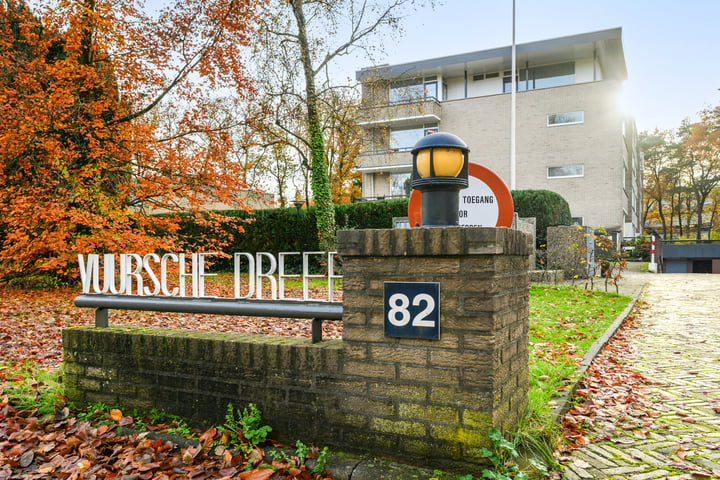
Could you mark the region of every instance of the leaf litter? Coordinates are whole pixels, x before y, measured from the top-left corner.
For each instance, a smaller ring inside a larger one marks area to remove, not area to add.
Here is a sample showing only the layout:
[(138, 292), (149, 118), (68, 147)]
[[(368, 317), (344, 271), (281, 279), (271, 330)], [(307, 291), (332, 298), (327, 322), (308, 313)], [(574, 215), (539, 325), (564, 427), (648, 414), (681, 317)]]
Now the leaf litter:
[[(0, 351), (2, 355), (0, 367), (0, 480), (22, 479), (69, 479), (168, 480), (184, 478), (201, 480), (211, 478), (259, 480), (282, 480), (292, 478), (307, 480), (330, 478), (329, 473), (313, 473), (289, 459), (285, 461), (268, 458), (260, 448), (247, 454), (216, 447), (215, 443), (222, 443), (222, 434), (213, 429), (199, 436), (205, 441), (196, 446), (181, 447), (171, 442), (148, 438), (148, 432), (119, 435), (117, 429), (123, 426), (134, 427), (135, 419), (114, 408), (106, 416), (110, 424), (97, 426), (71, 415), (67, 408), (56, 410), (55, 415), (41, 416), (36, 409), (16, 409), (4, 391), (3, 385), (17, 379), (7, 374), (9, 367), (30, 364), (52, 371), (62, 363), (62, 330), (69, 327), (94, 324), (93, 310), (72, 306), (77, 291), (69, 288), (49, 291), (30, 291), (0, 285)], [(110, 324), (134, 326), (306, 337), (311, 337), (311, 320), (213, 315), (197, 315), (160, 312), (131, 312), (111, 311)], [(338, 321), (324, 321), (323, 338), (339, 338), (342, 334), (342, 324)], [(327, 293), (324, 289), (310, 287), (310, 296), (321, 299)], [(208, 294), (226, 297), (233, 296), (220, 286)], [(302, 289), (288, 291), (288, 297), (302, 298)], [(161, 430), (164, 426), (143, 423), (149, 431)], [(340, 301), (341, 290), (334, 300)]]

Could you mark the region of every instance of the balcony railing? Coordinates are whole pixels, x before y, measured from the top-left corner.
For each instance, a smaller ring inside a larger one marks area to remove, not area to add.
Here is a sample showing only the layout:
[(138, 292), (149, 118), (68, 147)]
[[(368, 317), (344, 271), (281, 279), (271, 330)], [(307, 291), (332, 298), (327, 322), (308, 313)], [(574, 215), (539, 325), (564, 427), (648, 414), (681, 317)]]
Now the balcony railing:
[(409, 125), (423, 121), (430, 122), (439, 122), (441, 119), (441, 107), (439, 102), (435, 98), (405, 102), (385, 104), (363, 108), (360, 119), (360, 124), (368, 126), (375, 125), (400, 125), (405, 124)]
[(408, 195), (382, 195), (378, 196), (355, 197), (351, 198), (353, 203), (382, 200), (397, 199), (408, 198)]

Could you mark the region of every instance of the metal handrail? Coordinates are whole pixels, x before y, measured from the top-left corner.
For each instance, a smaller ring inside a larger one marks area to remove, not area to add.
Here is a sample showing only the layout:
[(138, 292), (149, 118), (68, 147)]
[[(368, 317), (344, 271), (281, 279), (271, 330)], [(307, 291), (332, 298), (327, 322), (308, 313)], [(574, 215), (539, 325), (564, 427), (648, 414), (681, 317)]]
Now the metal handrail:
[(165, 312), (248, 316), (262, 316), (284, 318), (312, 319), (311, 335), (313, 344), (322, 340), (322, 320), (342, 320), (343, 302), (332, 302), (288, 300), (176, 297), (126, 295), (81, 294), (75, 298), (74, 304), (79, 307), (95, 308), (95, 327), (107, 327), (109, 323), (108, 310), (158, 311)]

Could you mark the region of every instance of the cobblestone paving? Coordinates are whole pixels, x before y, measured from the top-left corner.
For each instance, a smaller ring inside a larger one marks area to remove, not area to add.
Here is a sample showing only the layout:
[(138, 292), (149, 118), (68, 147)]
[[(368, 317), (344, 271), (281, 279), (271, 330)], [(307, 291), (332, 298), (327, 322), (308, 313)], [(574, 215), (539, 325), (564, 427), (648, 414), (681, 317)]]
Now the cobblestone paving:
[(659, 275), (630, 273), (626, 287), (632, 289), (641, 282), (647, 283), (641, 297), (648, 305), (641, 312), (641, 324), (629, 344), (635, 353), (631, 366), (652, 382), (652, 392), (648, 397), (653, 400), (660, 415), (644, 440), (638, 439), (630, 432), (622, 432), (608, 441), (586, 445), (573, 453), (563, 476), (568, 480), (601, 478), (638, 480), (669, 479), (720, 478), (720, 275), (698, 274), (669, 274)]

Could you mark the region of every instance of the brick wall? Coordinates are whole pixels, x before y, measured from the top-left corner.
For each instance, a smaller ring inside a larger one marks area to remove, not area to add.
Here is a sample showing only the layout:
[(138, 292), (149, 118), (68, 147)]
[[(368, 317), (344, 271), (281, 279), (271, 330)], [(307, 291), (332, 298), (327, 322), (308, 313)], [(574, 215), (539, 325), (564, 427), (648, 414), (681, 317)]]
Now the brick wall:
[[(428, 229), (362, 230), (339, 232), (338, 241), (344, 269), (344, 339), (311, 344), (306, 339), (118, 327), (102, 329), (88, 327), (69, 329), (64, 332), (66, 383), (71, 401), (103, 402), (141, 408), (159, 407), (184, 416), (215, 421), (222, 419), (228, 401), (239, 407), (256, 402), (277, 439), (308, 442), (439, 468), (469, 472), (478, 471), (478, 447), (488, 444), (487, 431), (491, 427), (511, 431), (527, 402), (528, 378), (528, 279), (528, 243), (525, 233), (503, 228), (432, 228)], [(389, 338), (383, 335), (383, 281), (440, 282), (441, 336), (439, 340)]]
[(594, 254), (593, 247), (594, 243), (591, 237), (593, 231), (589, 227), (575, 226), (556, 226), (547, 228), (547, 250), (548, 270), (562, 270), (566, 279), (583, 279), (594, 273)]
[(318, 413), (323, 406), (337, 405), (339, 399), (332, 387), (339, 372), (342, 356), (342, 341), (334, 340), (313, 344), (304, 338), (257, 336), (211, 332), (154, 329), (118, 326), (106, 328), (79, 327), (63, 331), (63, 340), (66, 392), (71, 400), (81, 403), (103, 402), (112, 405), (149, 410), (156, 407), (184, 417), (215, 422), (222, 421), (228, 403), (241, 408), (251, 402), (256, 403), (281, 437), (293, 435), (297, 438), (316, 438), (323, 425)]

